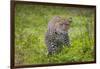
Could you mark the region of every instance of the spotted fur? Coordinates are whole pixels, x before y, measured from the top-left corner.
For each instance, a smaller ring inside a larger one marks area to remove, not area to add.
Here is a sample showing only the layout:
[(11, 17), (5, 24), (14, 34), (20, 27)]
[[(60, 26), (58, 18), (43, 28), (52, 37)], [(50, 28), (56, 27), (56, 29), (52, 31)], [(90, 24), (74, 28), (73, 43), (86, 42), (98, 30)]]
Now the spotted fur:
[(64, 46), (64, 45), (69, 47), (70, 45), (70, 43), (68, 33), (68, 28), (66, 31), (60, 30), (61, 31), (58, 30), (57, 32), (58, 25), (61, 23), (67, 22), (65, 20), (60, 18), (60, 17), (57, 16), (55, 17), (49, 22), (48, 27), (48, 31), (46, 33), (45, 40), (48, 51), (48, 54), (52, 54), (57, 53), (62, 46)]

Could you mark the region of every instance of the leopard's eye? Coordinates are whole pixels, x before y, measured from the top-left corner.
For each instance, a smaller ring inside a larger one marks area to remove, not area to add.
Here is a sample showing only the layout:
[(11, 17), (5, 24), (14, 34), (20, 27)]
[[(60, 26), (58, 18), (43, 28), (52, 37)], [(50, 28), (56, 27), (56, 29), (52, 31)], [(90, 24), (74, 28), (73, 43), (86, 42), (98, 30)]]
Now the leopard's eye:
[(63, 23), (59, 24), (62, 25), (63, 25)]
[(69, 25), (69, 23), (64, 23), (64, 25)]

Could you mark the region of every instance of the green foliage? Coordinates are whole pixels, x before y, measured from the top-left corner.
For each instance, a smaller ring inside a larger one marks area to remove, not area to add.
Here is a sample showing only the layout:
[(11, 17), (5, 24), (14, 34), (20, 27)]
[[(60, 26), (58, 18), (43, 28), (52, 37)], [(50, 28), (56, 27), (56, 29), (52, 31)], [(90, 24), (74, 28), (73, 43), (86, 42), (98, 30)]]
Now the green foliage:
[[(52, 6), (36, 5), (18, 4), (17, 3), (15, 10), (16, 11), (15, 14), (15, 63), (16, 65), (29, 64), (40, 64), (55, 63), (72, 62), (76, 62), (93, 61), (94, 59), (94, 9), (92, 8), (84, 8), (66, 7)], [(71, 26), (69, 32), (70, 39), (71, 43), (71, 47), (69, 48), (65, 46), (60, 53), (52, 55), (53, 56), (47, 56), (47, 50), (44, 39), (47, 28), (48, 21), (55, 15), (57, 15), (66, 18), (72, 17), (72, 21)]]

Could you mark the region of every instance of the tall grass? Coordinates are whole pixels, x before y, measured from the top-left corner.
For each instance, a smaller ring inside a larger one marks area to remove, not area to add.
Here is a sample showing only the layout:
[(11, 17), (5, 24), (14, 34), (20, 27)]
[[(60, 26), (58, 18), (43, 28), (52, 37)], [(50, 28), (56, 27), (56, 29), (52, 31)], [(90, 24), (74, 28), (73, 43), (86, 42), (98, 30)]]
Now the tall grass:
[[(31, 64), (42, 64), (55, 63), (74, 62), (78, 62), (93, 61), (94, 59), (94, 9), (92, 8), (83, 8), (67, 7), (53, 6), (35, 5), (21, 4), (17, 4), (15, 10), (16, 11), (15, 14), (15, 63), (16, 65)], [(47, 25), (50, 19), (56, 15), (66, 18), (72, 17), (72, 22), (69, 30), (69, 34), (71, 45), (70, 49), (65, 46), (59, 54), (55, 54), (51, 56), (47, 56), (47, 50), (44, 39), (46, 31), (47, 31)]]

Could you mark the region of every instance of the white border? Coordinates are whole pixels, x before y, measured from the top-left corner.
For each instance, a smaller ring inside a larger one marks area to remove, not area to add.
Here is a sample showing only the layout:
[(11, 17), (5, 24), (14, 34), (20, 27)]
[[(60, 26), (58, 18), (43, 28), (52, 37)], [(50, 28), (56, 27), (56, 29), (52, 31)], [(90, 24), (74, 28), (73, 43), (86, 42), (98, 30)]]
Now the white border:
[[(9, 68), (10, 64), (10, 0), (0, 0), (0, 69), (11, 69)], [(47, 2), (62, 3), (77, 4), (92, 5), (96, 5), (97, 7), (97, 64), (90, 64), (74, 65), (60, 66), (45, 67), (39, 68), (41, 67), (35, 68), (31, 68), (34, 69), (99, 69), (100, 65), (100, 45), (99, 47), (100, 43), (99, 45), (100, 41), (100, 1), (98, 0), (29, 0), (32, 1)]]

